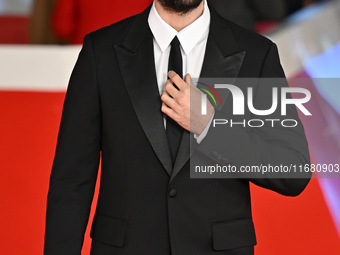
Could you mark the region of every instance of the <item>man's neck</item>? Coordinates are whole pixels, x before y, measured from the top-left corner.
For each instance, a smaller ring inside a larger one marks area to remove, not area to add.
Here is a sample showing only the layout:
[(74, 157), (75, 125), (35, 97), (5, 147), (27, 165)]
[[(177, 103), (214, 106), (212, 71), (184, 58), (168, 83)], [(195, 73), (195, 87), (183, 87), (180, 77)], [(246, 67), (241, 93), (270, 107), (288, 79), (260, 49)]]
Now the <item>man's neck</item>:
[(204, 10), (204, 1), (202, 1), (200, 5), (195, 9), (188, 13), (182, 14), (170, 11), (166, 9), (156, 0), (155, 1), (155, 7), (160, 16), (163, 20), (177, 31), (179, 31), (189, 25), (202, 15), (202, 14)]

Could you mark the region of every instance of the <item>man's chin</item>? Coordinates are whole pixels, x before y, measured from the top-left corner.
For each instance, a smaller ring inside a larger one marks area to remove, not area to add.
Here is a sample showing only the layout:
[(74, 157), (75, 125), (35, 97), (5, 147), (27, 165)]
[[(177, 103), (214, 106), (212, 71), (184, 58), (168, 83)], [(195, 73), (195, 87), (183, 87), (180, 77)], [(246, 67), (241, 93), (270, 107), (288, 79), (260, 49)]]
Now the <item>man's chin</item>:
[(162, 7), (168, 11), (177, 13), (181, 14), (185, 14), (190, 12), (197, 8), (201, 3), (204, 0), (158, 0)]

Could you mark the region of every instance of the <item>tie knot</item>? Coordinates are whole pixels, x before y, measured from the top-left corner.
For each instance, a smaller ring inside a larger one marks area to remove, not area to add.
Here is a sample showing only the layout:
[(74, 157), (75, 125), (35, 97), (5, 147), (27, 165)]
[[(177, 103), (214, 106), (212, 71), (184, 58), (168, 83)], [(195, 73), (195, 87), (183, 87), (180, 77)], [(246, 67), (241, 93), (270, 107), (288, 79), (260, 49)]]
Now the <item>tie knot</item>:
[(180, 43), (177, 36), (175, 36), (171, 43), (171, 46), (177, 47), (181, 44)]

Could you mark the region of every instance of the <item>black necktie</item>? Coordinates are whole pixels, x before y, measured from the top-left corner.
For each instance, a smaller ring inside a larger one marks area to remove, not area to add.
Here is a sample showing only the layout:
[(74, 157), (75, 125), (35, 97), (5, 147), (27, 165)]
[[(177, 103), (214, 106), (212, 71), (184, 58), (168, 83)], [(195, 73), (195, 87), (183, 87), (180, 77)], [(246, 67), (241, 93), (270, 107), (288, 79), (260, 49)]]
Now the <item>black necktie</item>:
[[(173, 120), (169, 117), (167, 117), (166, 126), (166, 133), (167, 135), (170, 152), (173, 164), (175, 162), (182, 137), (183, 133), (183, 128)], [(180, 49), (180, 43), (177, 37), (177, 36), (172, 40), (171, 44), (171, 48), (170, 52), (168, 70), (172, 70), (176, 72), (181, 78), (183, 78), (182, 69), (182, 57)]]

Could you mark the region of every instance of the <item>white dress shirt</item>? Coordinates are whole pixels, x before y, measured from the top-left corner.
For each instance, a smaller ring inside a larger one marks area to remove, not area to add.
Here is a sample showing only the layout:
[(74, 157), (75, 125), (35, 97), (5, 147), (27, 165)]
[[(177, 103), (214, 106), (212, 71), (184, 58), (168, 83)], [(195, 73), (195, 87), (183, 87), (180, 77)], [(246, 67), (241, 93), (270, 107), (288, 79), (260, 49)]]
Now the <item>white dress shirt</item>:
[[(165, 84), (168, 78), (168, 63), (171, 46), (171, 42), (176, 35), (179, 39), (183, 63), (183, 74), (189, 73), (192, 78), (199, 78), (203, 63), (209, 31), (210, 21), (210, 12), (206, 0), (204, 0), (204, 10), (201, 16), (192, 23), (180, 31), (178, 32), (163, 20), (158, 13), (155, 7), (155, 3), (153, 3), (148, 19), (148, 23), (154, 38), (154, 52), (155, 68), (160, 96), (162, 94), (165, 88)], [(199, 136), (195, 135), (196, 140), (199, 144), (206, 135), (208, 131), (212, 118), (211, 118), (210, 122), (205, 129)]]

